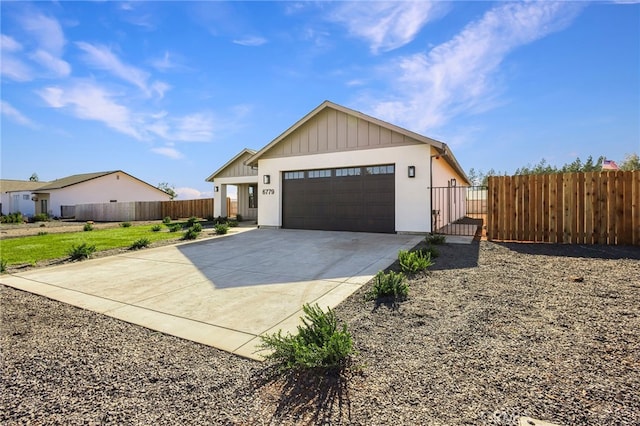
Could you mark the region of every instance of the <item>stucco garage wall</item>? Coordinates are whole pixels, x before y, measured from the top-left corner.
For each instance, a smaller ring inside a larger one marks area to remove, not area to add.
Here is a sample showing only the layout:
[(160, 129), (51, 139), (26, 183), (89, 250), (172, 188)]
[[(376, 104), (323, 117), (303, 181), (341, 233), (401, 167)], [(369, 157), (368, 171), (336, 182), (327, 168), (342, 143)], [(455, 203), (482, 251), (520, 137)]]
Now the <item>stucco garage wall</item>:
[(94, 179), (63, 188), (45, 191), (50, 193), (50, 198), (49, 209), (53, 215), (61, 215), (61, 205), (91, 204), (89, 203), (108, 203), (112, 200), (117, 200), (118, 202), (141, 201), (166, 201), (170, 199), (168, 195), (153, 187), (122, 173), (114, 173)]
[[(364, 150), (264, 159), (258, 159), (258, 194), (259, 198), (258, 225), (268, 227), (282, 227), (282, 172), (286, 171), (331, 168), (363, 166), (382, 164), (396, 164), (395, 181), (395, 220), (396, 232), (430, 232), (430, 194), (428, 188), (430, 183), (429, 172), (430, 144), (420, 144)], [(407, 170), (410, 165), (416, 166), (416, 178), (408, 178)], [(271, 175), (271, 184), (263, 184), (263, 175)]]

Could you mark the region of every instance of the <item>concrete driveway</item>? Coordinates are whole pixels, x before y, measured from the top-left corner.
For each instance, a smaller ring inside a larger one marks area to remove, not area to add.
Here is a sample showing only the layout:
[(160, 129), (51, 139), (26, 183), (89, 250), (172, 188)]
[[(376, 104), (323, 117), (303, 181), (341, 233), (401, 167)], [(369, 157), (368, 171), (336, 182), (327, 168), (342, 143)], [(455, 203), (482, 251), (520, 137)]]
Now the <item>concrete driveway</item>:
[(202, 241), (129, 252), (119, 255), (19, 273), (0, 276), (0, 283), (94, 311), (132, 323), (211, 346), (249, 358), (262, 359), (256, 351), (260, 335), (279, 330), (295, 332), (305, 303), (334, 307), (395, 260), (400, 249), (409, 249), (421, 241), (421, 236), (294, 230), (253, 229), (245, 230), (236, 228), (237, 233)]

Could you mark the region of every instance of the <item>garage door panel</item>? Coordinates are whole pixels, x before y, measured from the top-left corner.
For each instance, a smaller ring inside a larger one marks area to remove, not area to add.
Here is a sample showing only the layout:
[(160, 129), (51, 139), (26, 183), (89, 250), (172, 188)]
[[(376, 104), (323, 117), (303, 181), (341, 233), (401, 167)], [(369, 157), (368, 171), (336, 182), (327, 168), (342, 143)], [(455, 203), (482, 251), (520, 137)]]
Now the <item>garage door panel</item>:
[(309, 172), (297, 173), (302, 179), (284, 179), (283, 184), (283, 228), (373, 232), (395, 232), (395, 177), (394, 173), (370, 174), (368, 170), (379, 172), (387, 167), (373, 167), (351, 168), (360, 171), (360, 175), (338, 176), (336, 170), (331, 171), (331, 177), (309, 178)]

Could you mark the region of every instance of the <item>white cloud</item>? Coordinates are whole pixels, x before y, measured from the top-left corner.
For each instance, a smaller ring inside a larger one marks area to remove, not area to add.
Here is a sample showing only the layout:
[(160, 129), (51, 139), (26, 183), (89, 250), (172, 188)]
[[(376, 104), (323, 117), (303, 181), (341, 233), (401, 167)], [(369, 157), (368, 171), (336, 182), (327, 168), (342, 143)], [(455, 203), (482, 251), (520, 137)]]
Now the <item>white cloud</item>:
[(65, 77), (71, 74), (71, 68), (70, 64), (63, 60), (44, 50), (37, 50), (32, 56), (31, 54), (32, 59), (50, 70), (54, 73), (56, 77)]
[(165, 156), (172, 159), (180, 159), (184, 157), (184, 155), (180, 152), (174, 148), (167, 146), (165, 147), (160, 147), (152, 148), (151, 151), (158, 154)]
[(4, 34), (0, 34), (0, 49), (4, 52), (14, 52), (22, 50), (22, 45), (13, 38)]
[(150, 63), (153, 67), (160, 71), (167, 71), (179, 67), (171, 60), (170, 53), (166, 50), (162, 58), (154, 60)]
[(177, 119), (175, 127), (175, 139), (179, 141), (199, 141), (203, 142), (210, 141), (213, 136), (213, 119), (209, 114), (198, 113), (186, 116)]
[(182, 200), (192, 199), (207, 198), (213, 198), (214, 196), (213, 191), (201, 191), (197, 189), (189, 187), (180, 187), (174, 189), (178, 195), (177, 199)]
[(31, 127), (33, 127), (36, 125), (29, 118), (25, 116), (19, 111), (6, 101), (2, 100), (0, 103), (0, 107), (2, 115), (6, 116), (13, 121), (19, 124)]
[(62, 59), (62, 56), (66, 42), (62, 28), (60, 24), (56, 19), (39, 14), (29, 14), (21, 17), (22, 25), (25, 30), (36, 40), (38, 47), (29, 57), (47, 69), (54, 73), (55, 77), (67, 77), (71, 72), (71, 65)]
[(514, 2), (500, 5), (485, 13), (483, 17), (467, 26), (451, 40), (433, 48), (430, 52), (417, 54), (396, 60), (399, 65), (390, 67), (389, 74), (397, 97), (374, 104), (372, 113), (377, 117), (421, 131), (440, 126), (456, 115), (489, 108), (496, 91), (494, 79), (504, 58), (515, 49), (567, 27), (583, 6), (573, 2)]
[(153, 117), (155, 120), (145, 126), (146, 130), (168, 141), (185, 142), (208, 142), (212, 140), (214, 136), (214, 119), (212, 115), (208, 113), (196, 113), (181, 117), (171, 117), (166, 114), (158, 114)]
[(136, 67), (123, 63), (108, 47), (100, 45), (95, 45), (84, 42), (75, 42), (76, 46), (85, 52), (85, 58), (88, 63), (96, 68), (105, 70), (111, 73), (117, 77), (139, 88), (147, 96), (151, 96), (154, 92), (159, 94), (161, 98), (169, 87), (166, 83), (156, 81), (150, 86), (148, 85), (149, 73), (146, 72)]
[(370, 48), (373, 53), (390, 51), (410, 43), (427, 23), (442, 16), (447, 7), (444, 3), (423, 1), (417, 2), (361, 2), (341, 2), (328, 19), (345, 25), (351, 34), (370, 43)]
[(36, 39), (41, 49), (45, 50), (56, 56), (61, 56), (64, 48), (65, 42), (64, 34), (62, 28), (57, 20), (53, 18), (47, 17), (41, 14), (30, 14), (22, 17), (21, 19), (24, 29), (31, 33)]
[(20, 60), (16, 58), (3, 54), (0, 63), (1, 75), (15, 81), (22, 82), (29, 81), (33, 79), (33, 71), (27, 64)]
[(111, 128), (140, 140), (144, 139), (143, 135), (137, 128), (137, 123), (131, 111), (125, 106), (119, 104), (113, 100), (111, 94), (101, 87), (93, 83), (81, 82), (67, 88), (55, 87), (47, 87), (38, 93), (44, 101), (54, 108), (66, 108), (75, 116), (81, 119), (99, 121)]
[(240, 39), (233, 40), (233, 43), (240, 45), (247, 46), (260, 46), (266, 44), (268, 40), (262, 37), (253, 36), (249, 36), (244, 38)]

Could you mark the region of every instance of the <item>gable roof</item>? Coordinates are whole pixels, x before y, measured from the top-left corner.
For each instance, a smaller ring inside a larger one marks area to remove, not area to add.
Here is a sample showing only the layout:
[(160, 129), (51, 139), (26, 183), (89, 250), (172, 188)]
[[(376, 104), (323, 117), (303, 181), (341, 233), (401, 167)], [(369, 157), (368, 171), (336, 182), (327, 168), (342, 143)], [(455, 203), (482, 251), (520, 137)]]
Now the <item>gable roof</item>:
[[(208, 182), (212, 182), (216, 176), (223, 172), (227, 168), (240, 158), (246, 154), (252, 156), (256, 154), (256, 150), (245, 148), (230, 160), (217, 170), (204, 180)], [(245, 164), (249, 164), (246, 161)]]
[(4, 179), (0, 179), (0, 192), (6, 192), (31, 191), (36, 190), (48, 184), (49, 182), (32, 181)]
[(349, 108), (339, 105), (327, 100), (325, 101), (294, 124), (247, 160), (245, 163), (250, 166), (257, 166), (258, 160), (271, 149), (317, 115), (326, 108), (330, 108), (369, 122), (398, 133), (423, 143), (433, 146), (436, 150), (451, 166), (458, 174), (470, 183), (464, 171), (455, 158), (449, 147), (444, 143), (427, 137), (384, 121)]
[(78, 174), (54, 180), (44, 186), (37, 188), (37, 192), (40, 192), (65, 188), (74, 185), (93, 180), (105, 176), (117, 173), (120, 173), (129, 177), (160, 192), (166, 194), (166, 192), (121, 170), (113, 170), (115, 171), (96, 172), (92, 173)]
[(100, 172), (81, 174), (73, 175), (55, 180), (44, 186), (38, 189), (41, 190), (48, 190), (59, 189), (84, 182), (104, 176), (118, 172), (119, 171), (108, 171), (104, 172)]

